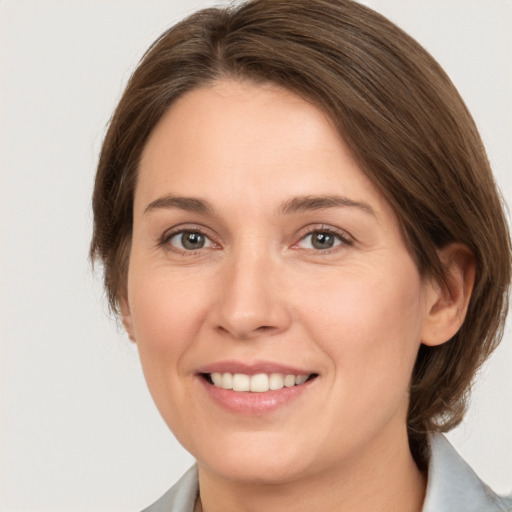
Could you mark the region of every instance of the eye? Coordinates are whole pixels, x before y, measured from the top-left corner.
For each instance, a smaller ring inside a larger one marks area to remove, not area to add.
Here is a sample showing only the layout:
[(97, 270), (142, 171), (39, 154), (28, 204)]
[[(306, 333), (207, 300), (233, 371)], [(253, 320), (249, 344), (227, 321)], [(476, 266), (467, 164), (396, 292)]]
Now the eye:
[(328, 230), (316, 230), (309, 233), (298, 242), (297, 247), (305, 249), (322, 250), (328, 250), (333, 248), (342, 244), (351, 245), (352, 243), (348, 238)]
[(167, 243), (180, 250), (191, 251), (197, 250), (213, 246), (212, 241), (207, 236), (200, 232), (196, 231), (181, 231), (168, 236)]

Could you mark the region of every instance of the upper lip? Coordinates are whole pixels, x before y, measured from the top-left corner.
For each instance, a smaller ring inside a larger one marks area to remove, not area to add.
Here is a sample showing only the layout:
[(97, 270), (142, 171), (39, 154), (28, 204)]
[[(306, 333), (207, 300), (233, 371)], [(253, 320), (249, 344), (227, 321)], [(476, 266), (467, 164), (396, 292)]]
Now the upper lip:
[(287, 375), (309, 375), (315, 372), (306, 369), (269, 361), (264, 361), (244, 362), (233, 360), (227, 360), (225, 361), (214, 362), (198, 368), (197, 373), (199, 374), (214, 373), (238, 373), (247, 375), (279, 373)]

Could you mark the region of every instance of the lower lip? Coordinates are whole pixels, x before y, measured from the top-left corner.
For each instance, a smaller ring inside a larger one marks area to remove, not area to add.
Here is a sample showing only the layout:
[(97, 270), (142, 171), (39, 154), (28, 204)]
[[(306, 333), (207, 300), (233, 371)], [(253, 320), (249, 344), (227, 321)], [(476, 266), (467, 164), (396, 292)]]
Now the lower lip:
[(248, 415), (257, 415), (271, 412), (295, 400), (311, 387), (316, 378), (308, 381), (300, 385), (291, 387), (285, 387), (279, 390), (270, 390), (266, 392), (238, 392), (217, 387), (209, 383), (203, 378), (199, 376), (199, 380), (208, 394), (215, 402), (231, 412)]

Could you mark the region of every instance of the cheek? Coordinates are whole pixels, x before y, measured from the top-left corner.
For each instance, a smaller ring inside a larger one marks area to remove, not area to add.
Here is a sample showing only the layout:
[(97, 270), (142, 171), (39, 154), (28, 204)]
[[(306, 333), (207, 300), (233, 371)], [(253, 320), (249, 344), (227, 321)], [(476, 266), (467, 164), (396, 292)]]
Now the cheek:
[(339, 279), (331, 280), (303, 295), (308, 298), (303, 310), (309, 319), (309, 330), (331, 359), (337, 378), (344, 380), (344, 389), (359, 390), (367, 389), (372, 393), (375, 386), (400, 389), (407, 388), (419, 345), (424, 309), (421, 280), (414, 266), (406, 262), (401, 267), (401, 272), (381, 272), (378, 276), (370, 269), (359, 269), (354, 274), (340, 273)]
[(205, 301), (210, 292), (203, 287), (172, 274), (169, 269), (157, 268), (137, 267), (132, 260), (128, 282), (128, 295), (134, 335), (146, 383), (159, 412), (174, 433), (183, 437), (183, 430), (192, 420), (187, 417), (189, 395), (187, 391), (187, 384), (190, 379), (187, 365), (183, 363), (198, 337), (198, 332), (208, 308)]
[(185, 279), (175, 276), (170, 272), (163, 269), (159, 271), (138, 272), (136, 267), (129, 277), (128, 286), (129, 301), (136, 342), (149, 346), (154, 350), (163, 351), (175, 349), (185, 342), (193, 333), (206, 309), (205, 299), (209, 293), (202, 287), (198, 287), (197, 282), (191, 283)]
[(176, 410), (176, 404), (170, 407), (171, 402), (179, 399), (186, 367), (181, 362), (193, 345), (208, 308), (206, 302), (209, 291), (174, 275), (167, 269), (148, 269), (141, 271), (134, 265), (129, 277), (128, 286), (128, 294), (134, 334), (146, 382), (156, 404), (164, 417), (168, 418), (171, 412), (166, 409)]

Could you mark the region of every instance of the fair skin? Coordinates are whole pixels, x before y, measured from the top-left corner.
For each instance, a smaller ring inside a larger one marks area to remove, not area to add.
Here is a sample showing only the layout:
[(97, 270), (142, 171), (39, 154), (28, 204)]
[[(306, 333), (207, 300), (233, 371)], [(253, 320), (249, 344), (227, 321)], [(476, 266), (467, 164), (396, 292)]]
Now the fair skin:
[[(313, 105), (278, 87), (225, 80), (188, 92), (173, 105), (152, 132), (142, 155), (134, 202), (134, 220), (126, 296), (120, 298), (124, 323), (131, 338), (137, 343), (145, 376), (154, 400), (169, 428), (198, 461), (201, 499), (196, 508), (208, 512), (225, 511), (420, 511), (426, 485), (409, 452), (406, 427), (409, 380), (420, 343), (433, 345), (445, 342), (457, 331), (464, 316), (472, 282), (470, 259), (462, 246), (451, 246), (441, 255), (449, 267), (449, 286), (436, 285), (422, 279), (405, 245), (393, 210), (359, 168), (327, 118)], [(257, 392), (222, 389), (223, 384), (213, 384), (213, 374), (239, 374), (249, 383), (254, 374), (277, 374), (278, 389)], [(283, 377), (289, 373), (302, 378), (295, 387), (283, 387)]]

